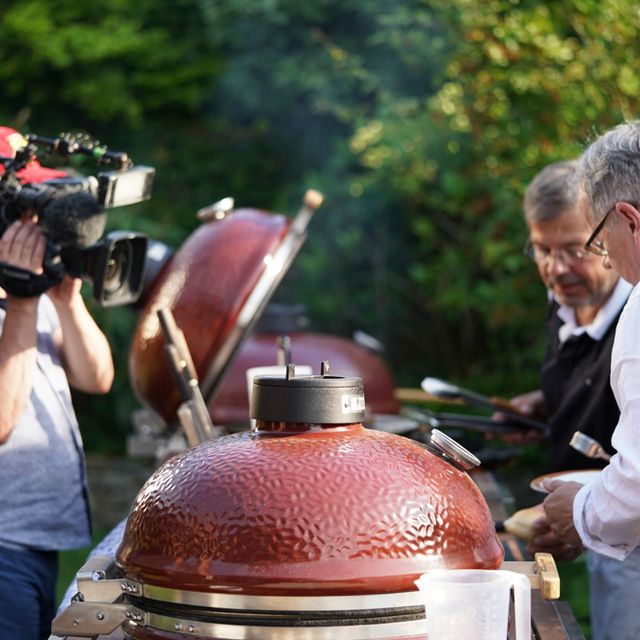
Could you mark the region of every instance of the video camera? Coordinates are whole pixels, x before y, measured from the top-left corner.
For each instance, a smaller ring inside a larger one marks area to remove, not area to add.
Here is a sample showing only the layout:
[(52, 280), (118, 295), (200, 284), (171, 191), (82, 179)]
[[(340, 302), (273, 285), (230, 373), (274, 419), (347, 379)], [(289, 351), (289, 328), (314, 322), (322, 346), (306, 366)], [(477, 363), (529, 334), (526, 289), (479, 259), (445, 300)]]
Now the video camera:
[[(10, 294), (23, 297), (37, 296), (60, 282), (65, 272), (93, 283), (93, 296), (100, 305), (110, 306), (135, 302), (141, 293), (148, 238), (139, 233), (124, 231), (110, 232), (101, 240), (106, 224), (105, 209), (137, 203), (150, 199), (156, 169), (145, 166), (135, 166), (126, 153), (114, 152), (85, 136), (62, 134), (56, 138), (46, 138), (30, 134), (21, 140), (13, 158), (0, 155), (0, 165), (4, 166), (4, 172), (0, 177), (0, 236), (11, 223), (27, 214), (34, 214), (47, 239), (47, 245), (42, 274), (37, 274), (0, 262), (0, 285)], [(105, 170), (94, 176), (76, 176), (42, 167), (36, 158), (39, 148), (65, 157), (79, 153), (93, 157)]]

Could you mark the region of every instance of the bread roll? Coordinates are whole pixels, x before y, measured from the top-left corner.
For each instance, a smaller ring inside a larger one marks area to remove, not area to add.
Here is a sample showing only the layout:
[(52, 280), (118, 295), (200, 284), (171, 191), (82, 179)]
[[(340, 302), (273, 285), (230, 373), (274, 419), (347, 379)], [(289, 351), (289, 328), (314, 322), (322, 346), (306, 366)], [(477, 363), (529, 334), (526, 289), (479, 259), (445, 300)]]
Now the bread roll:
[(535, 522), (544, 516), (544, 510), (542, 503), (532, 507), (519, 510), (503, 522), (505, 532), (510, 533), (527, 542), (534, 537), (535, 533), (532, 527)]

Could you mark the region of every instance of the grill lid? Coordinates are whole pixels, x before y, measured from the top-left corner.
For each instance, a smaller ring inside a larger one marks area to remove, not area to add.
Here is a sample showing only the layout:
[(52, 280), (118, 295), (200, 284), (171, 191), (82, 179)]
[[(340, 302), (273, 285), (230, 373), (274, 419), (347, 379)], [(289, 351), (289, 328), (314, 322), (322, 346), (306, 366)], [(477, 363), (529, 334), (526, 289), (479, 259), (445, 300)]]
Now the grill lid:
[(205, 400), (213, 397), (236, 352), (264, 310), (305, 240), (307, 226), (314, 212), (323, 200), (321, 194), (310, 189), (305, 195), (302, 207), (294, 219), (264, 211), (252, 209), (227, 210), (214, 205), (211, 212), (205, 211), (201, 217), (205, 222), (195, 230), (164, 267), (146, 298), (141, 310), (129, 353), (129, 364), (132, 386), (138, 398), (170, 424), (174, 422), (181, 399), (165, 360), (163, 350), (165, 342), (157, 317), (157, 309), (168, 307), (184, 334), (192, 356)]
[(400, 436), (364, 428), (357, 420), (365, 413), (361, 379), (329, 376), (326, 363), (320, 376), (295, 376), (295, 367), (290, 365), (287, 376), (256, 378), (251, 412), (257, 429), (203, 443), (169, 460), (152, 475), (135, 499), (116, 559), (127, 576), (146, 584), (182, 590), (255, 595), (320, 596), (388, 593), (414, 590), (414, 580), (426, 570), (438, 568), (497, 568), (504, 557), (489, 509), (477, 486), (463, 470), (416, 442)]

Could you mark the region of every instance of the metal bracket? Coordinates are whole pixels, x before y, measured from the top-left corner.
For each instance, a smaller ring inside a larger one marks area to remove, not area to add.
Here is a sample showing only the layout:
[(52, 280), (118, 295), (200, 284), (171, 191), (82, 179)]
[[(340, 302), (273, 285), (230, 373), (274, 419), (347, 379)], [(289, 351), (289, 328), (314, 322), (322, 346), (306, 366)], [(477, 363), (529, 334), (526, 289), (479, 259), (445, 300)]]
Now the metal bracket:
[(100, 635), (108, 635), (127, 620), (144, 624), (147, 614), (126, 602), (116, 603), (124, 595), (142, 595), (142, 585), (135, 581), (118, 576), (119, 572), (112, 556), (95, 556), (88, 559), (77, 573), (77, 584), (78, 592), (69, 606), (62, 611), (52, 622), (52, 634), (59, 636), (86, 637), (90, 638)]
[(128, 604), (105, 604), (81, 602), (72, 602), (66, 609), (55, 618), (52, 624), (52, 633), (61, 637), (72, 636), (91, 638), (97, 636), (110, 634), (127, 620), (145, 624), (146, 613)]
[(119, 573), (112, 556), (104, 555), (98, 555), (89, 558), (85, 564), (81, 567), (76, 576), (78, 593), (75, 600), (82, 602), (114, 603), (124, 594), (141, 595), (143, 586), (132, 580), (124, 579)]

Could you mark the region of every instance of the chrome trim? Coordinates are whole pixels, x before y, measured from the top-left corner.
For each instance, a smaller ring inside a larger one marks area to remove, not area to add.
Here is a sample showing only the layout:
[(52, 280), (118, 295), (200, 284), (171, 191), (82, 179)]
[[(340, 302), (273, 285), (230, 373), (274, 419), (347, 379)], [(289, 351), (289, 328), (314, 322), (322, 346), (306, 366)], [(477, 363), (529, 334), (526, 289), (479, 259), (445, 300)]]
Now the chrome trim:
[(145, 625), (156, 630), (176, 632), (187, 635), (211, 637), (221, 640), (332, 640), (345, 637), (346, 632), (351, 640), (371, 640), (408, 636), (425, 635), (425, 620), (367, 625), (351, 625), (324, 627), (268, 627), (220, 624), (186, 620), (155, 614), (147, 614)]
[(226, 594), (179, 590), (147, 584), (142, 584), (142, 597), (148, 599), (162, 602), (222, 609), (262, 611), (344, 611), (365, 610), (419, 606), (423, 604), (419, 591), (367, 595), (333, 596), (262, 596), (243, 594)]
[(198, 220), (207, 223), (213, 221), (222, 219), (233, 212), (235, 205), (234, 197), (226, 197), (212, 204), (198, 210), (196, 215)]

